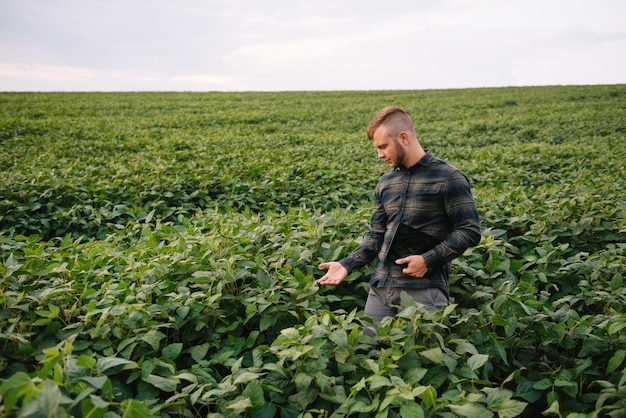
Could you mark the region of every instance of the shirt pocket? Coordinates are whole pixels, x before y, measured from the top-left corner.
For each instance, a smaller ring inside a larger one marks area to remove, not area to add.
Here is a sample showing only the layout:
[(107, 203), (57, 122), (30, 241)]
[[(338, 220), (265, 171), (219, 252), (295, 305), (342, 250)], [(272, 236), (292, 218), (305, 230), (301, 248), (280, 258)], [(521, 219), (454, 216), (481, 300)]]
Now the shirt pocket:
[(406, 200), (407, 206), (409, 216), (415, 215), (419, 218), (426, 216), (432, 217), (437, 215), (436, 211), (443, 210), (441, 193), (442, 189), (442, 186), (438, 184), (430, 184), (428, 185), (420, 185), (409, 190)]

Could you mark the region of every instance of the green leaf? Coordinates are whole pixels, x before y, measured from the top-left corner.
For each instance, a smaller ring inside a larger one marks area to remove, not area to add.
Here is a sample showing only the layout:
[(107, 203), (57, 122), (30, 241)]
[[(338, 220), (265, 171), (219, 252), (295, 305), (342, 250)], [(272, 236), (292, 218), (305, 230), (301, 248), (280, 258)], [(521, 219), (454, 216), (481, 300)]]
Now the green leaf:
[(102, 389), (108, 378), (105, 376), (96, 377), (88, 376), (84, 376), (79, 379), (89, 384), (95, 388), (100, 389)]
[(291, 382), (290, 378), (286, 376), (282, 373), (278, 371), (273, 371), (265, 377), (264, 381), (263, 379), (264, 384), (272, 386), (280, 390), (284, 389), (289, 386)]
[(507, 295), (503, 294), (499, 294), (495, 299), (493, 303), (494, 308), (497, 310), (499, 310), (499, 309), (503, 303), (507, 301), (508, 297)]
[(37, 400), (37, 410), (45, 416), (56, 416), (60, 414), (59, 408), (62, 402), (64, 401), (63, 396), (58, 386), (50, 380), (46, 379), (44, 382), (43, 387), (39, 393)]
[(152, 219), (154, 216), (156, 212), (156, 209), (154, 209), (146, 216), (145, 221), (145, 223), (148, 224), (152, 221)]
[(296, 386), (296, 390), (298, 391), (302, 391), (308, 388), (313, 380), (313, 377), (305, 373), (299, 373), (294, 377), (294, 382)]
[(501, 382), (501, 387), (504, 387), (507, 383), (512, 381), (521, 375), (522, 369), (518, 369), (514, 371), (508, 376), (508, 377)]
[(411, 385), (416, 386), (422, 379), (428, 371), (426, 368), (416, 367), (411, 368), (404, 373), (404, 380)]
[(60, 308), (55, 305), (51, 304), (48, 305), (49, 310), (49, 314), (48, 314), (47, 318), (52, 319), (54, 319), (58, 317), (60, 310)]
[(390, 386), (392, 385), (389, 379), (383, 376), (375, 376), (371, 379), (370, 386), (370, 390), (373, 391), (379, 388), (384, 387)]
[(368, 398), (362, 398), (356, 397), (354, 402), (350, 404), (348, 411), (351, 414), (358, 412), (365, 413), (370, 413), (368, 416), (372, 415), (371, 413), (376, 410), (379, 405), (379, 395), (377, 394), (372, 401)]
[(424, 411), (421, 406), (416, 403), (408, 402), (410, 403), (403, 404), (400, 409), (399, 413), (402, 418), (425, 418)]
[(554, 385), (558, 387), (577, 387), (577, 383), (575, 382), (563, 379), (557, 379), (554, 381)]
[(180, 383), (179, 380), (172, 377), (168, 378), (161, 377), (156, 375), (151, 374), (143, 378), (143, 380), (149, 383), (159, 389), (166, 392), (174, 392), (178, 384)]
[(512, 399), (510, 399), (503, 402), (497, 411), (499, 415), (499, 417), (504, 418), (511, 418), (516, 417), (522, 414), (527, 407), (528, 403)]
[(475, 346), (475, 345), (468, 341), (464, 340), (460, 340), (458, 341), (454, 341), (458, 344), (456, 344), (455, 353), (462, 355), (463, 354), (467, 353), (474, 354), (478, 354), (478, 352)]
[(499, 356), (508, 367), (508, 359), (505, 347), (504, 346), (497, 338), (495, 335), (490, 335), (490, 339), (492, 343), (492, 345), (496, 350)]
[(346, 362), (350, 356), (351, 354), (350, 350), (347, 346), (345, 347), (338, 347), (335, 351), (335, 357), (337, 361), (337, 362), (342, 364)]
[(556, 414), (560, 416), (560, 405), (558, 400), (553, 400), (549, 408), (542, 412), (542, 415), (546, 416), (552, 414)]
[(95, 408), (100, 409), (104, 409), (109, 407), (109, 402), (107, 402), (101, 398), (102, 397), (95, 395), (91, 394), (90, 393), (89, 398)]
[(481, 367), (488, 361), (489, 357), (488, 355), (484, 354), (474, 354), (468, 359), (467, 364), (473, 372)]
[(164, 357), (171, 360), (175, 360), (180, 354), (184, 345), (181, 343), (173, 343), (163, 348), (162, 353)]
[(84, 355), (80, 355), (77, 361), (77, 365), (83, 367), (91, 369), (92, 368), (96, 365), (96, 360), (92, 357)]
[(329, 339), (335, 343), (338, 347), (347, 347), (348, 345), (348, 337), (346, 331), (343, 329), (338, 329), (330, 334)]
[(34, 392), (34, 384), (28, 374), (21, 372), (17, 372), (0, 385), (0, 393), (3, 397), (6, 410), (9, 411), (17, 404), (24, 394)]
[(189, 382), (196, 383), (198, 382), (198, 377), (196, 374), (185, 372), (174, 375), (173, 378), (185, 380)]
[[(253, 416), (255, 418), (274, 418), (278, 416), (277, 413), (277, 407), (272, 403), (267, 403), (263, 404), (260, 410), (256, 411)], [(251, 400), (254, 406), (254, 401)]]
[(622, 288), (623, 286), (623, 279), (622, 275), (618, 274), (615, 274), (612, 278), (610, 282), (611, 290), (616, 291)]
[(31, 379), (27, 373), (21, 372), (17, 372), (0, 385), (0, 394), (5, 396), (11, 393), (19, 392), (29, 387), (32, 383)]
[(421, 396), (422, 399), (424, 404), (427, 408), (433, 408), (435, 405), (437, 397), (437, 392), (435, 388), (431, 385), (428, 385), (425, 389)]
[(444, 309), (442, 313), (442, 318), (446, 318), (447, 317), (455, 310), (458, 305), (459, 304), (448, 304)]
[(249, 398), (251, 402), (253, 410), (258, 410), (263, 406), (265, 402), (264, 397), (264, 393), (262, 385), (259, 380), (249, 381), (242, 393), (242, 395)]
[(532, 385), (532, 388), (538, 390), (545, 390), (553, 387), (553, 383), (552, 379), (545, 378), (541, 380), (536, 382)]
[(402, 306), (407, 307), (411, 307), (415, 306), (416, 303), (412, 296), (410, 296), (407, 292), (403, 291), (400, 293)]
[(489, 409), (494, 410), (498, 410), (503, 403), (511, 398), (513, 394), (511, 391), (505, 389), (497, 388), (484, 388), (481, 390), (487, 394), (487, 405)]
[(614, 322), (609, 325), (608, 332), (609, 334), (613, 334), (617, 333), (623, 329), (626, 328), (626, 322)]
[(258, 379), (259, 378), (259, 374), (253, 372), (243, 371), (237, 375), (233, 383), (236, 384), (244, 384)]
[(609, 375), (615, 371), (622, 363), (623, 362), (626, 355), (626, 350), (622, 349), (618, 349), (609, 360), (608, 362), (607, 369), (607, 374), (610, 374)]
[(436, 364), (439, 364), (443, 362), (443, 353), (440, 347), (436, 347), (431, 349), (422, 351), (419, 352), (420, 355), (425, 358)]
[(21, 266), (17, 261), (13, 253), (10, 253), (8, 258), (5, 260), (4, 265), (6, 269), (5, 276), (5, 278), (11, 277), (14, 272), (18, 270)]
[(226, 408), (232, 410), (234, 414), (240, 414), (245, 411), (252, 408), (252, 401), (247, 397), (239, 397), (226, 405)]
[(311, 387), (303, 391), (299, 392), (294, 395), (289, 396), (289, 402), (295, 404), (303, 410), (304, 410), (317, 398), (319, 391), (318, 389)]
[(574, 381), (571, 381), (563, 379), (556, 379), (554, 382), (555, 386), (563, 388), (564, 392), (566, 393), (573, 398), (577, 397), (578, 391), (578, 383)]
[(281, 330), (280, 332), (281, 336), (283, 336), (289, 341), (296, 341), (299, 339), (300, 335), (299, 331), (295, 328), (291, 327), (290, 328), (286, 328)]
[(462, 417), (473, 418), (493, 418), (493, 413), (485, 408), (483, 405), (475, 403), (466, 403), (461, 405), (449, 405), (449, 409), (454, 413)]
[[(124, 366), (128, 366), (137, 367), (136, 363), (122, 358), (114, 357), (105, 357), (98, 359), (96, 363), (96, 367), (100, 372), (104, 372), (112, 368), (123, 365)], [(124, 367), (125, 369), (128, 367)]]
[(166, 338), (166, 335), (159, 331), (155, 329), (152, 329), (140, 338), (147, 343), (156, 351), (159, 349), (160, 341), (165, 338)]
[(296, 408), (294, 406), (288, 405), (289, 406), (280, 409), (280, 417), (283, 418), (296, 418), (300, 415), (300, 411)]
[(150, 411), (148, 407), (144, 402), (133, 399), (127, 399), (121, 402), (122, 418), (154, 418)]
[(194, 346), (189, 349), (189, 352), (191, 356), (196, 363), (200, 363), (206, 356), (208, 352), (209, 348), (209, 343), (205, 343), (200, 345)]

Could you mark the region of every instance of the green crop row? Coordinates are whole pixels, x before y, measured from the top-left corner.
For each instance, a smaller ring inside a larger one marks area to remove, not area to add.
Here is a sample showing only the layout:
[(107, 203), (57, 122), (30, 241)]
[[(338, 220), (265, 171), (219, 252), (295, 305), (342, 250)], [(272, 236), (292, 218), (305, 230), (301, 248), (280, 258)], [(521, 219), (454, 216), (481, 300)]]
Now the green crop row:
[[(0, 416), (173, 417), (537, 417), (622, 417), (626, 408), (626, 290), (623, 284), (626, 269), (625, 130), (626, 86), (583, 86), (427, 91), (268, 93), (102, 93), (0, 94), (0, 360)], [(453, 263), (450, 306), (431, 313), (410, 302), (396, 318), (388, 318), (372, 339), (361, 334), (368, 321), (362, 313), (371, 266), (350, 276), (339, 288), (320, 288), (315, 282), (320, 261), (337, 259), (355, 247), (368, 225), (372, 190), (384, 168), (363, 134), (371, 115), (386, 104), (399, 104), (414, 116), (423, 145), (463, 169), (471, 179), (483, 225), (482, 242)]]
[(367, 203), (378, 177), (383, 170), (364, 134), (369, 119), (384, 104), (393, 103), (404, 107), (415, 118), (422, 144), (466, 171), (472, 179), (479, 199), (483, 190), (499, 192), (519, 185), (549, 193), (571, 186), (571, 194), (603, 186), (611, 193), (619, 189), (623, 172), (624, 106), (624, 86), (530, 88), (411, 92), (213, 93), (201, 94), (150, 93), (72, 94), (0, 94), (0, 171), (0, 228), (26, 235), (34, 234), (47, 238), (63, 235), (105, 237), (108, 233), (154, 210), (160, 219), (171, 220), (217, 206), (227, 212), (248, 207), (255, 211), (279, 211), (302, 206), (324, 210)]

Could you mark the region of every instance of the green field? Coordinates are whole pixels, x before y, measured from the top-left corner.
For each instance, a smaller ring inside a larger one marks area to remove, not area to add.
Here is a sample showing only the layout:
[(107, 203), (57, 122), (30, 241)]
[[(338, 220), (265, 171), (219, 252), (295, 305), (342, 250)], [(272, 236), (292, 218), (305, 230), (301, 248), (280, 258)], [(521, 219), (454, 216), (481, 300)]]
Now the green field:
[[(59, 417), (403, 417), (626, 417), (626, 400), (626, 85), (407, 91), (232, 93), (0, 93), (0, 416)], [(339, 288), (319, 288), (319, 262), (339, 258), (355, 247), (368, 226), (374, 187), (386, 167), (364, 135), (368, 122), (385, 105), (398, 105), (414, 117), (421, 144), (460, 168), (469, 176), (482, 220), (482, 242), (453, 263), (450, 307), (430, 313), (413, 304), (383, 324), (374, 342), (361, 334), (369, 268), (353, 273)]]

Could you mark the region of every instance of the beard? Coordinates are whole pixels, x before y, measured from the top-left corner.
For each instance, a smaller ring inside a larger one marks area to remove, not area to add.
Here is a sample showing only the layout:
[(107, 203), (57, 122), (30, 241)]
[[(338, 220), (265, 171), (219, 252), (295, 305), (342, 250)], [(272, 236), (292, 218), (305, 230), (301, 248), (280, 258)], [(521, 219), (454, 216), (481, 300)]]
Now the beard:
[(392, 165), (394, 168), (397, 167), (403, 167), (403, 164), (406, 159), (406, 151), (402, 145), (400, 144), (398, 140), (394, 140), (395, 153), (395, 157), (392, 161)]

